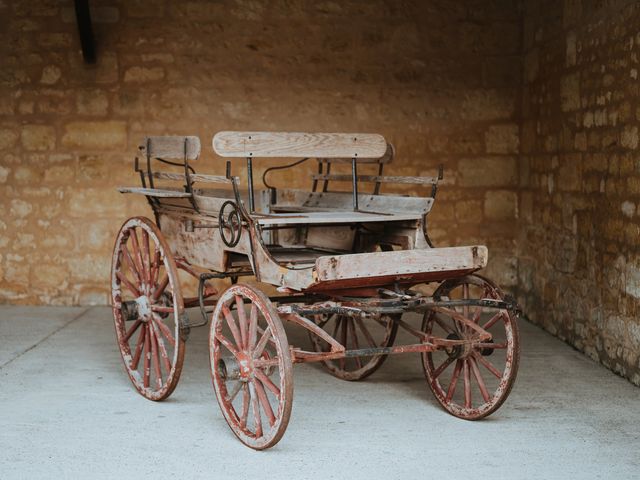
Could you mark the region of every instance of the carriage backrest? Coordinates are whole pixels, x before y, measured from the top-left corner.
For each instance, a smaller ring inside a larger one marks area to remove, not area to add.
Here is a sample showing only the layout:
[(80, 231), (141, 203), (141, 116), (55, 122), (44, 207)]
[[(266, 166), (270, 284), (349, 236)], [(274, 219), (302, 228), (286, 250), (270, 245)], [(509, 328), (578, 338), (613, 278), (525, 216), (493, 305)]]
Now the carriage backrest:
[(147, 154), (152, 158), (159, 158), (167, 160), (195, 160), (199, 157), (201, 150), (201, 146), (200, 139), (196, 136), (150, 136), (145, 138), (142, 144), (139, 148), (142, 154), (146, 156)]
[(280, 132), (251, 132), (223, 131), (217, 133), (213, 138), (212, 144), (216, 153), (223, 157), (258, 158), (304, 157), (334, 159), (342, 158), (377, 159), (385, 155), (387, 144), (382, 135), (374, 134)]

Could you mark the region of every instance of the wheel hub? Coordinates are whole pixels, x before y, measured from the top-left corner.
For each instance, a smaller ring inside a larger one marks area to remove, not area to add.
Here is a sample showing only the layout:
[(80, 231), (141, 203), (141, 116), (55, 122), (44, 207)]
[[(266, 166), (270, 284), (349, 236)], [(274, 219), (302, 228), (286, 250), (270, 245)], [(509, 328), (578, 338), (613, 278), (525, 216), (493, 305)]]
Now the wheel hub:
[(240, 352), (237, 357), (228, 356), (221, 358), (218, 362), (218, 372), (221, 378), (226, 381), (233, 380), (247, 381), (251, 377), (253, 370), (253, 362), (250, 356), (244, 352)]
[[(482, 356), (491, 356), (494, 351), (494, 349), (485, 347), (485, 348), (480, 349), (480, 352)], [(493, 338), (491, 337), (485, 342), (490, 343), (494, 342), (493, 341)]]
[[(462, 345), (455, 345), (453, 346), (449, 346), (444, 349), (447, 354), (450, 358), (455, 359), (460, 358), (462, 351)], [(451, 333), (445, 338), (448, 340), (460, 340), (460, 337), (455, 333)]]
[(151, 303), (149, 299), (145, 294), (135, 299), (138, 316), (141, 321), (146, 322), (150, 321), (152, 317)]
[(248, 379), (251, 375), (253, 371), (253, 360), (249, 355), (244, 352), (239, 352), (237, 359), (238, 367), (241, 379)]

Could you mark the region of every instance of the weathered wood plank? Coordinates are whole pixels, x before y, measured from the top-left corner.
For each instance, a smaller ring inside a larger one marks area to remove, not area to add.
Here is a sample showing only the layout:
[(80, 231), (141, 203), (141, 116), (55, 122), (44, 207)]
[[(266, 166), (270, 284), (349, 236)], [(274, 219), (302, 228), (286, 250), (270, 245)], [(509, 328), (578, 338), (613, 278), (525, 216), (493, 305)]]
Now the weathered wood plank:
[[(303, 190), (285, 189), (278, 189), (277, 194), (277, 206), (283, 209), (290, 205), (294, 207), (301, 207), (305, 209), (330, 210), (334, 209), (352, 211), (352, 192), (311, 192)], [(425, 214), (429, 212), (433, 204), (433, 198), (384, 194), (382, 195), (358, 194), (360, 209), (388, 213), (416, 213)]]
[(463, 247), (434, 248), (415, 250), (353, 254), (320, 257), (316, 261), (316, 269), (319, 282), (374, 277), (385, 277), (397, 275), (407, 276), (427, 272), (476, 270), (486, 266), (488, 258), (488, 252), (486, 246), (467, 246)]
[(186, 158), (193, 161), (199, 157), (201, 150), (200, 139), (196, 136), (151, 136), (145, 138), (139, 148), (142, 154), (146, 156), (148, 145), (150, 157), (166, 159), (183, 160), (185, 157), (185, 145), (186, 147)]
[(191, 196), (189, 193), (175, 190), (170, 190), (156, 189), (136, 187), (117, 187), (118, 191), (121, 193), (131, 193), (140, 194), (148, 196), (164, 198), (187, 198)]
[(399, 213), (388, 214), (380, 213), (354, 212), (333, 211), (331, 212), (286, 213), (273, 214), (263, 217), (256, 215), (257, 222), (261, 225), (279, 225), (312, 224), (362, 223), (375, 222), (406, 221), (421, 219), (421, 214), (417, 213), (409, 213), (405, 214)]
[[(379, 183), (404, 184), (426, 185), (431, 184), (438, 184), (438, 177), (395, 176), (358, 175), (358, 181), (362, 182)], [(347, 174), (312, 174), (312, 180), (340, 181), (351, 182), (352, 180), (352, 176)]]
[[(231, 180), (223, 176), (208, 175), (200, 174), (190, 174), (189, 177), (194, 182), (211, 183), (232, 184)], [(153, 178), (172, 180), (181, 181), (185, 181), (185, 175), (183, 174), (164, 172), (153, 172)]]
[[(387, 143), (387, 148), (384, 155), (378, 158), (359, 158), (357, 163), (376, 164), (374, 163), (383, 164), (391, 163), (395, 155), (395, 148), (391, 143)], [(318, 161), (325, 163), (346, 164), (350, 164), (353, 158), (318, 158)]]
[(279, 132), (249, 132), (223, 131), (217, 133), (213, 139), (213, 147), (216, 153), (223, 157), (253, 157), (274, 158), (278, 157), (353, 158), (379, 158), (386, 154), (387, 144), (382, 135), (372, 134)]

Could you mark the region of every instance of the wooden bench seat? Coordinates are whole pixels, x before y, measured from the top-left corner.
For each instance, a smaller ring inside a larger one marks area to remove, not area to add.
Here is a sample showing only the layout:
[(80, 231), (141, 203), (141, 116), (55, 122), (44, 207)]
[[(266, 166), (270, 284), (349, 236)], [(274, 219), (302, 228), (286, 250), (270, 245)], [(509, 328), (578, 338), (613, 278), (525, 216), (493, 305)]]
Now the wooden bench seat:
[(255, 214), (255, 218), (259, 225), (282, 225), (305, 224), (330, 224), (343, 223), (347, 224), (356, 223), (404, 221), (418, 220), (422, 216), (418, 213), (395, 213), (389, 214), (378, 212), (370, 212), (356, 211), (352, 212), (340, 211), (328, 211), (322, 212), (314, 211), (316, 212), (292, 213), (276, 213), (267, 215)]

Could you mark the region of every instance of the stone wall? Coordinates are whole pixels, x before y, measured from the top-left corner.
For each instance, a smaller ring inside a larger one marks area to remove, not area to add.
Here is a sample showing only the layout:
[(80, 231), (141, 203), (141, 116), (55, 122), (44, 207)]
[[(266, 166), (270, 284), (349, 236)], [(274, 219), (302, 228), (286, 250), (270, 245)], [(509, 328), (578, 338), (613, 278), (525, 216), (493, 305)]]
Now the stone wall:
[[(133, 1), (91, 1), (98, 60), (96, 65), (83, 64), (72, 3), (60, 0), (0, 0), (0, 303), (73, 304), (107, 303), (112, 243), (117, 230), (127, 216), (150, 213), (144, 198), (116, 194), (115, 186), (137, 183), (131, 164), (137, 144), (147, 134), (198, 134), (203, 140), (204, 156), (196, 167), (202, 173), (224, 173), (224, 164), (209, 147), (212, 134), (220, 129), (243, 129), (380, 132), (396, 145), (399, 157), (389, 171), (399, 175), (431, 174), (441, 162), (450, 185), (443, 186), (430, 219), (433, 239), (439, 245), (486, 243), (491, 251), (489, 273), (508, 288), (516, 283), (515, 228), (518, 175), (521, 11), (518, 0), (485, 0), (401, 2), (387, 1), (223, 1), (213, 2)], [(309, 185), (305, 170), (281, 176), (280, 184)]]
[(640, 322), (638, 318), (640, 293), (640, 157), (638, 153), (640, 114), (638, 70), (640, 50), (640, 2), (612, 0), (605, 1), (569, 0), (563, 1), (527, 1), (524, 16), (524, 84), (523, 88), (519, 204), (520, 215), (518, 240), (520, 297), (530, 318), (551, 332), (635, 383), (640, 385)]

